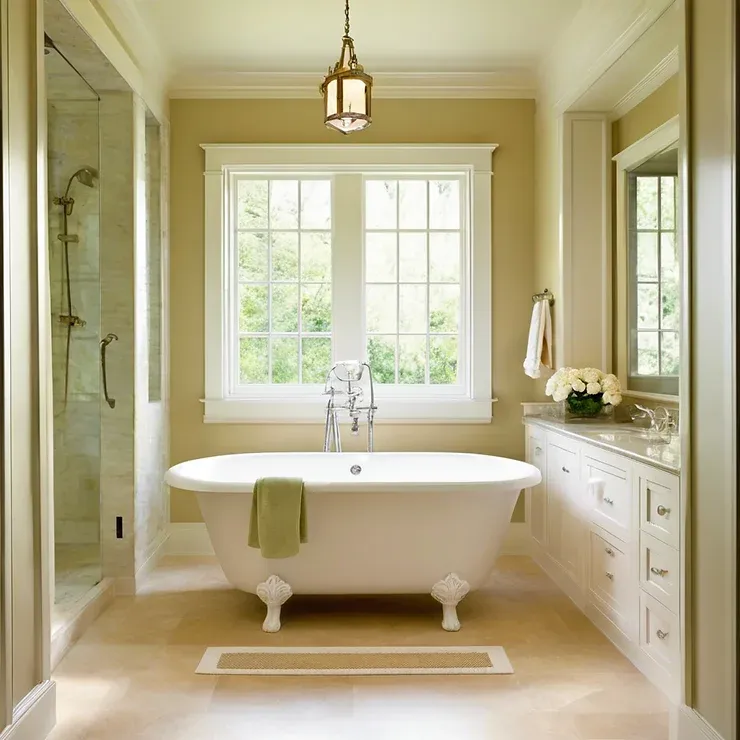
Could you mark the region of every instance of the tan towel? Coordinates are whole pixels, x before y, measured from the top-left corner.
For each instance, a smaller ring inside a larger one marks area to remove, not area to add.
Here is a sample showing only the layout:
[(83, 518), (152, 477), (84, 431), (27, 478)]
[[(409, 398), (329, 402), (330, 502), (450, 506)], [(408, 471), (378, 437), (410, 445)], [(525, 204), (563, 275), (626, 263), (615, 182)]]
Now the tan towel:
[(258, 479), (254, 485), (249, 527), (248, 546), (260, 549), (264, 558), (286, 558), (298, 555), (300, 544), (307, 542), (307, 521), (303, 480), (299, 478), (284, 478), (275, 477)]
[(527, 347), (527, 354), (523, 366), (526, 375), (533, 378), (539, 378), (541, 373), (541, 365), (551, 369), (553, 365), (552, 352), (552, 324), (550, 304), (548, 300), (540, 300), (534, 304), (532, 314)]

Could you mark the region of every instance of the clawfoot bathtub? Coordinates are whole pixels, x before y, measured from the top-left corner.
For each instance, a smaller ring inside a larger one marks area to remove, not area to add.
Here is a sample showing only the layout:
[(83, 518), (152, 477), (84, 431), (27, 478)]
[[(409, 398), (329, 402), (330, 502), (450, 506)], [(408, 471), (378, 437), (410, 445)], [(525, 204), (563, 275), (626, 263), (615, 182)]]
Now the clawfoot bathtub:
[[(165, 476), (168, 485), (195, 492), (217, 557), (229, 582), (236, 588), (256, 595), (267, 605), (268, 613), (262, 628), (269, 633), (280, 629), (280, 608), (294, 594), (401, 594), (430, 593), (443, 607), (443, 629), (456, 632), (460, 627), (455, 607), (466, 594), (482, 585), (491, 572), (506, 533), (519, 492), (540, 482), (540, 471), (525, 462), (484, 455), (445, 453), (271, 453), (231, 455), (191, 460), (172, 467)], [(260, 551), (246, 546), (253, 485), (258, 478), (270, 476), (301, 476), (305, 483), (308, 518), (308, 541), (294, 558), (275, 560), (261, 558)]]

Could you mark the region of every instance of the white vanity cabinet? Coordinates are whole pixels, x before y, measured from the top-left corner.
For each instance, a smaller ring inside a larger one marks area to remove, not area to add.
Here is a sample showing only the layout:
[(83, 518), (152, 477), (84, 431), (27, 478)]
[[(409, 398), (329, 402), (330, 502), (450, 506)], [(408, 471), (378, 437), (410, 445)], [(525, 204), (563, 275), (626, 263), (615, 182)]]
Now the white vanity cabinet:
[(532, 538), (542, 547), (546, 547), (548, 542), (547, 531), (547, 503), (546, 486), (547, 466), (546, 461), (547, 439), (547, 432), (543, 429), (527, 424), (526, 431), (526, 457), (529, 462), (540, 470), (542, 477), (541, 483), (527, 492), (526, 501), (526, 520), (529, 524), (529, 531)]
[(568, 438), (548, 432), (547, 439), (547, 466), (546, 470), (548, 551), (561, 568), (574, 587), (580, 588), (583, 581), (583, 565), (584, 561), (583, 544), (584, 535), (581, 487), (579, 479), (579, 445)]
[(527, 461), (541, 469), (542, 483), (526, 492), (527, 513), (534, 559), (630, 660), (675, 701), (680, 700), (680, 593), (682, 585), (679, 554), (680, 534), (679, 475), (594, 444), (576, 433), (562, 434), (556, 429), (530, 422), (525, 424)]

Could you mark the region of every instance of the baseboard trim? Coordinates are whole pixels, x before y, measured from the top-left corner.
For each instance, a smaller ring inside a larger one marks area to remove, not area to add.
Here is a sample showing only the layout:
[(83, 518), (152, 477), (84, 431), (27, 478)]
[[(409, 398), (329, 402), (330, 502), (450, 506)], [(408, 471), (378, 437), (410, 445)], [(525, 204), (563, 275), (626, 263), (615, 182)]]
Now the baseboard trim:
[[(215, 554), (205, 523), (173, 523), (169, 525), (169, 530), (160, 548), (162, 554), (169, 556), (211, 556)], [(506, 555), (531, 556), (532, 547), (527, 524), (514, 522), (510, 524), (500, 554)]]
[(51, 670), (53, 671), (66, 654), (98, 617), (114, 600), (116, 593), (114, 580), (110, 578), (105, 578), (85, 595), (81, 601), (77, 611), (71, 615), (67, 623), (61, 626), (52, 634), (50, 656)]
[(135, 593), (139, 592), (141, 586), (152, 571), (154, 570), (161, 559), (165, 554), (168, 541), (170, 537), (170, 532), (165, 529), (160, 535), (153, 546), (148, 557), (137, 571), (134, 577), (134, 589)]
[(535, 545), (532, 556), (535, 562), (581, 611), (585, 612), (586, 606), (586, 599), (583, 591), (560, 565), (538, 546)]
[(215, 554), (205, 523), (170, 523), (169, 528), (169, 535), (164, 547), (165, 554), (169, 556), (211, 556)]
[(685, 705), (681, 705), (675, 711), (673, 723), (676, 730), (671, 736), (678, 740), (724, 740), (704, 718), (694, 709)]
[(56, 722), (56, 684), (51, 680), (47, 680), (38, 685), (21, 700), (13, 714), (13, 722), (0, 735), (0, 740), (40, 740), (46, 737), (52, 730)]
[(113, 579), (115, 586), (115, 592), (116, 596), (134, 596), (136, 593), (136, 578), (133, 576), (127, 576), (123, 577), (117, 577)]
[(503, 555), (532, 556), (532, 539), (530, 535), (528, 523), (522, 522), (513, 522), (509, 525), (500, 554)]

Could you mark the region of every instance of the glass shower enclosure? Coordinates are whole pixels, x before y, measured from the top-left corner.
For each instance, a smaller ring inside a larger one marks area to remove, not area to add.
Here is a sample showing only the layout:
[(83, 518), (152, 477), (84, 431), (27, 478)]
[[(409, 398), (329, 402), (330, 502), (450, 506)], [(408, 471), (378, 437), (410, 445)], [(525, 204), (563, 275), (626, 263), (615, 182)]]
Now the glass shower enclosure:
[(48, 36), (45, 45), (48, 124), (48, 155), (49, 253), (51, 302), (54, 427), (54, 493), (55, 623), (63, 619), (102, 578), (100, 511), (101, 447), (101, 374), (100, 169), (100, 123), (99, 96)]

